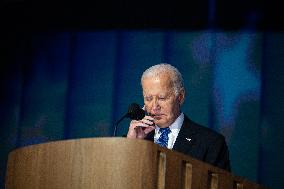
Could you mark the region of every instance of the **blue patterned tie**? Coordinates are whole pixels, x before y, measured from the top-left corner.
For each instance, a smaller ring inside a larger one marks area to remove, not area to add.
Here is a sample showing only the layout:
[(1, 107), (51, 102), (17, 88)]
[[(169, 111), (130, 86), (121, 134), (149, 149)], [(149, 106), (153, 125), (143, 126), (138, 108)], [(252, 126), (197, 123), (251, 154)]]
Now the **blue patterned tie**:
[(159, 131), (161, 134), (159, 138), (156, 142), (156, 144), (157, 144), (163, 147), (167, 147), (168, 145), (168, 141), (169, 137), (168, 135), (171, 131), (169, 127), (165, 128), (160, 128)]

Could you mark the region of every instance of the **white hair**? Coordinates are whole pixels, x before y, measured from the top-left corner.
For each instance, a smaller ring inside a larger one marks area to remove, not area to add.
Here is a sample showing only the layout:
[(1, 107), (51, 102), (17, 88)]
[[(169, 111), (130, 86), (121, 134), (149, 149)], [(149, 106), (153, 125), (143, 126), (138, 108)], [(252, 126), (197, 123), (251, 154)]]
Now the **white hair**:
[(141, 79), (141, 84), (142, 86), (142, 81), (146, 78), (158, 77), (162, 74), (170, 74), (170, 79), (172, 82), (175, 95), (177, 95), (181, 92), (180, 91), (184, 89), (184, 85), (182, 76), (178, 69), (173, 66), (169, 64), (164, 63), (160, 63), (162, 64), (159, 64), (152, 66), (143, 72)]

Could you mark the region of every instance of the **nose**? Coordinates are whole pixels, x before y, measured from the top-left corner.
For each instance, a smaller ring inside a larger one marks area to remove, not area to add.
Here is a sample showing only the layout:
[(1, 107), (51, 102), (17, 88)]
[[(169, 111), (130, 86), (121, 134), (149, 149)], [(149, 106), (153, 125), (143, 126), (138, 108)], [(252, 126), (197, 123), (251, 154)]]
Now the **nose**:
[(155, 113), (159, 112), (161, 107), (160, 107), (159, 103), (157, 99), (155, 99), (154, 101), (153, 99), (152, 107), (152, 111)]

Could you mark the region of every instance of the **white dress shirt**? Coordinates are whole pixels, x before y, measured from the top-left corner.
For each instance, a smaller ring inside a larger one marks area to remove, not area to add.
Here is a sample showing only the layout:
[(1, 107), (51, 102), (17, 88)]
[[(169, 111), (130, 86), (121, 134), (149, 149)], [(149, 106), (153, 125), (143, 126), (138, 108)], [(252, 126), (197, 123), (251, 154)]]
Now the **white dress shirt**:
[[(179, 132), (184, 120), (184, 115), (182, 112), (179, 116), (169, 127), (171, 131), (169, 134), (168, 146), (167, 147), (168, 149), (172, 149), (173, 147)], [(154, 142), (156, 143), (159, 138), (161, 134), (159, 131), (160, 129), (157, 125), (155, 129)]]

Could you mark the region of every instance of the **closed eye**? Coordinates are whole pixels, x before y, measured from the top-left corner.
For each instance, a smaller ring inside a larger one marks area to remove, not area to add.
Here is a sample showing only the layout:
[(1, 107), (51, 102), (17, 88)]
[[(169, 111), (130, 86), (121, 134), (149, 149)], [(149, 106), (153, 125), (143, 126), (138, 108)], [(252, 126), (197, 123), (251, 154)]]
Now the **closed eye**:
[(153, 99), (150, 97), (145, 97), (143, 98), (147, 101), (151, 101)]

